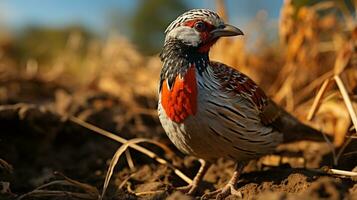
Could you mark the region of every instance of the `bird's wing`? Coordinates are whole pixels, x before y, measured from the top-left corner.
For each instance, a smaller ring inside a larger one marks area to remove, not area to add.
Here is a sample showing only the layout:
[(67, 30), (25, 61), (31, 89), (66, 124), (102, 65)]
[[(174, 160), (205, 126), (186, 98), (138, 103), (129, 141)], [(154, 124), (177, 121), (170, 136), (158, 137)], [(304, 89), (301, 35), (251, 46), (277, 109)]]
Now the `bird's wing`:
[[(267, 96), (261, 88), (252, 80), (246, 75), (233, 68), (226, 65), (222, 63), (216, 62), (211, 62), (212, 70), (213, 68), (215, 79), (216, 77), (221, 84), (221, 89), (222, 91), (231, 95), (234, 100), (234, 96), (242, 97), (252, 104), (257, 111), (257, 115), (258, 114), (262, 123), (267, 126), (269, 125), (273, 126), (277, 128), (280, 124), (281, 118), (288, 113), (269, 98)], [(290, 114), (293, 123), (295, 119)]]
[(269, 99), (261, 88), (252, 80), (249, 77), (233, 68), (221, 63), (217, 62), (210, 62), (213, 69), (215, 78), (217, 78), (221, 84), (221, 90), (232, 95), (232, 97), (237, 96), (245, 98), (249, 102), (254, 106), (261, 118), (261, 122), (265, 125), (271, 124), (273, 122), (280, 116), (280, 111), (275, 103)]
[[(288, 142), (300, 140), (306, 140), (323, 141), (324, 139), (320, 132), (302, 123), (266, 96), (263, 90), (252, 80), (244, 74), (224, 64), (217, 62), (211, 62), (211, 63), (215, 78), (219, 81), (221, 86), (220, 90), (231, 96), (231, 99), (235, 99), (235, 97), (243, 98), (251, 103), (250, 109), (255, 109), (255, 113), (259, 115), (259, 119), (263, 125), (273, 127), (277, 130), (283, 133), (285, 142)], [(238, 103), (234, 103), (236, 108), (239, 109)]]

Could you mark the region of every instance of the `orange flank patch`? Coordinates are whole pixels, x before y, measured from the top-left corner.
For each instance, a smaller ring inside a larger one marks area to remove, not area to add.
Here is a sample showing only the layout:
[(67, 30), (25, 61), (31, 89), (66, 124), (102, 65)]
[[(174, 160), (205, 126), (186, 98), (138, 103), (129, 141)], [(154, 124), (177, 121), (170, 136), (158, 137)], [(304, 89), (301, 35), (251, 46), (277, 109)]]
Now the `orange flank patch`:
[(179, 76), (179, 74), (176, 78), (173, 87), (170, 91), (167, 86), (166, 80), (163, 82), (161, 94), (161, 103), (167, 115), (171, 120), (175, 122), (180, 123), (184, 120), (190, 115), (195, 115), (197, 110), (197, 87), (195, 71), (195, 67), (192, 66), (182, 80)]

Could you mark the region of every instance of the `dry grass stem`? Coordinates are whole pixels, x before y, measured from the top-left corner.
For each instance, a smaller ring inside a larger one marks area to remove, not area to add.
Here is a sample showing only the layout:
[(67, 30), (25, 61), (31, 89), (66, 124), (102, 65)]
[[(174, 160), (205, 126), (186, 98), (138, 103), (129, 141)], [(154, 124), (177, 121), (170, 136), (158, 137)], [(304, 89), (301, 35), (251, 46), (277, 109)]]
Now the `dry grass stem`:
[(327, 173), (335, 175), (343, 176), (352, 177), (357, 177), (357, 172), (345, 171), (346, 170), (333, 169), (329, 169)]
[[(339, 74), (333, 76), (333, 78), (337, 85), (339, 89), (344, 101), (348, 111), (353, 123), (354, 127), (357, 127), (357, 116), (349, 96), (347, 90), (344, 85), (344, 84), (339, 75)], [(314, 100), (313, 104), (311, 108), (308, 116), (308, 120), (311, 120), (321, 104), (323, 96), (326, 91), (328, 87), (331, 83), (331, 79), (326, 79), (322, 85), (319, 91)], [(334, 166), (335, 165), (337, 165), (339, 160), (343, 153), (345, 149), (350, 143), (352, 141), (353, 137), (348, 137), (348, 139), (344, 142), (342, 146), (337, 153), (335, 151), (333, 147), (331, 147), (333, 155)], [(324, 136), (328, 144), (330, 145), (330, 143), (325, 135)]]
[[(19, 200), (23, 199), (27, 197), (48, 197), (52, 196), (57, 197), (62, 197), (67, 196), (79, 198), (84, 199), (97, 199), (99, 198), (99, 194), (98, 190), (94, 187), (90, 186), (87, 184), (81, 183), (77, 181), (75, 181), (66, 177), (66, 180), (58, 180), (47, 183), (42, 185), (38, 187), (32, 191), (22, 195), (16, 199)], [(50, 186), (56, 186), (54, 185), (68, 186), (72, 186), (74, 187), (83, 189), (86, 193), (80, 193), (67, 191), (63, 191), (45, 190), (44, 189)]]
[(344, 157), (350, 156), (356, 154), (357, 154), (357, 151), (354, 151), (350, 152), (343, 154)]
[(323, 135), (324, 139), (328, 145), (330, 149), (333, 154), (334, 159), (336, 154), (335, 152), (335, 149), (333, 144), (324, 132), (325, 131), (321, 131), (322, 135)]
[(117, 150), (112, 159), (109, 166), (105, 179), (101, 196), (100, 197), (101, 200), (104, 196), (110, 181), (111, 177), (113, 173), (114, 168), (116, 165), (121, 155), (126, 151), (129, 146), (135, 144), (143, 142), (150, 142), (150, 140), (148, 139), (141, 138), (137, 138), (135, 139), (129, 140), (125, 143)]
[(127, 160), (128, 165), (131, 170), (134, 170), (135, 166), (130, 152), (130, 149), (126, 149), (125, 154), (125, 156)]
[[(350, 114), (354, 128), (355, 127), (356, 129), (357, 125), (357, 116), (352, 104), (351, 100), (349, 96), (346, 88), (344, 84), (339, 75), (335, 75), (334, 78), (338, 87), (338, 89), (339, 89), (346, 106), (349, 114)], [(338, 161), (342, 155), (342, 154), (348, 145), (349, 145), (353, 138), (352, 137), (348, 137), (334, 159), (334, 164), (337, 165)]]
[(353, 138), (352, 137), (348, 137), (346, 141), (344, 142), (342, 146), (339, 150), (337, 154), (334, 153), (333, 156), (334, 154), (334, 165), (337, 165), (340, 158), (343, 154), (344, 151), (348, 145), (349, 145)]
[(338, 87), (340, 91), (347, 108), (352, 120), (354, 127), (357, 128), (357, 117), (356, 113), (354, 109), (351, 101), (346, 88), (345, 88), (344, 84), (339, 75), (335, 75), (334, 78)]
[[(108, 131), (105, 130), (93, 125), (78, 118), (73, 116), (70, 116), (69, 119), (70, 120), (73, 122), (95, 132), (114, 140), (118, 142), (123, 144), (127, 142), (128, 140), (125, 139)], [(156, 158), (156, 154), (138, 145), (133, 144), (131, 147), (132, 148), (147, 155), (152, 158)], [(165, 145), (161, 143), (154, 140), (151, 140), (150, 143), (152, 143), (158, 146), (164, 150), (166, 154), (173, 154), (173, 152)]]
[[(189, 184), (192, 183), (192, 180), (179, 170), (171, 164), (164, 159), (160, 158), (158, 155), (151, 151), (134, 143), (129, 145), (132, 148), (144, 154), (157, 161), (158, 163), (166, 165), (174, 171), (174, 173), (187, 183)], [(128, 142), (129, 141), (125, 139), (107, 131), (99, 128), (78, 118), (73, 116), (69, 116), (69, 120), (88, 129), (107, 137), (124, 144)], [(172, 151), (165, 145), (154, 140), (147, 139), (146, 142), (148, 142), (154, 144), (158, 146), (164, 150), (166, 154), (172, 154)]]
[(136, 175), (136, 173), (131, 173), (130, 175), (121, 182), (118, 188), (121, 189), (125, 186), (132, 177)]
[(60, 198), (69, 197), (73, 198), (82, 199), (94, 200), (99, 199), (88, 194), (82, 193), (72, 192), (66, 191), (62, 191), (50, 190), (52, 191), (46, 190), (35, 190), (33, 191), (28, 193), (17, 198), (17, 200), (19, 200), (23, 199), (27, 197), (31, 197), (32, 199), (36, 197), (39, 198), (44, 198), (53, 197)]
[(331, 83), (331, 81), (330, 79), (326, 79), (323, 83), (315, 98), (311, 108), (308, 114), (307, 119), (307, 120), (311, 121), (315, 114), (319, 108), (320, 104), (321, 106), (322, 99), (326, 91), (326, 90)]
[(333, 76), (333, 72), (331, 71), (329, 71), (324, 74), (320, 76), (315, 79), (305, 87), (304, 88), (303, 87), (301, 91), (297, 92), (297, 96), (296, 101), (299, 102), (300, 102), (302, 98), (306, 98), (312, 91), (320, 85), (327, 79), (331, 78)]
[(72, 179), (59, 172), (54, 172), (55, 175), (58, 175), (63, 178), (69, 183), (76, 187), (80, 188), (89, 194), (99, 197), (99, 192), (97, 188), (85, 183), (82, 183), (78, 181)]

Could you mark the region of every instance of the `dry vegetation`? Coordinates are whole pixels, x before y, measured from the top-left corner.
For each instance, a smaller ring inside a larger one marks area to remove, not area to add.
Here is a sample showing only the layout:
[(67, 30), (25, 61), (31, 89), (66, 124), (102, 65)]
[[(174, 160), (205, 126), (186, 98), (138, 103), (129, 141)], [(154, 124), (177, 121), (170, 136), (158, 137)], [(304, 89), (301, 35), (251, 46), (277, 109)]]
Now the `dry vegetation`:
[[(156, 114), (157, 82), (161, 65), (158, 56), (144, 57), (126, 39), (114, 34), (104, 41), (85, 41), (79, 32), (73, 32), (69, 37), (64, 49), (53, 59), (45, 61), (30, 59), (25, 63), (19, 63), (7, 53), (13, 41), (4, 35), (0, 40), (0, 188), (0, 199), (14, 198), (25, 199), (37, 198), (70, 199), (136, 199), (140, 197), (160, 199), (167, 198), (190, 198), (173, 192), (173, 186), (180, 186), (190, 181), (200, 164), (191, 157), (182, 155), (169, 142), (159, 124)], [(286, 0), (282, 9), (279, 26), (279, 44), (267, 44), (263, 34), (259, 36), (253, 50), (248, 51), (245, 39), (240, 38), (219, 41), (210, 54), (211, 58), (236, 67), (253, 78), (274, 100), (303, 121), (334, 136), (335, 141), (320, 144), (304, 142), (279, 147), (277, 154), (265, 157), (249, 164), (240, 184), (244, 197), (260, 199), (280, 199), (321, 198), (340, 199), (344, 197), (352, 198), (357, 196), (356, 174), (357, 158), (356, 138), (357, 66), (357, 29), (355, 17), (350, 15), (344, 3), (326, 2), (295, 10), (290, 1)], [(232, 161), (218, 160), (205, 177), (204, 189), (213, 189), (223, 185), (229, 176), (233, 167)], [(256, 29), (266, 22), (263, 13), (258, 13), (254, 28), (245, 31), (246, 38), (254, 31), (265, 31)], [(222, 4), (218, 2), (218, 9), (222, 16), (227, 16)], [(334, 168), (317, 169), (324, 165)], [(309, 170), (303, 167), (315, 168)]]

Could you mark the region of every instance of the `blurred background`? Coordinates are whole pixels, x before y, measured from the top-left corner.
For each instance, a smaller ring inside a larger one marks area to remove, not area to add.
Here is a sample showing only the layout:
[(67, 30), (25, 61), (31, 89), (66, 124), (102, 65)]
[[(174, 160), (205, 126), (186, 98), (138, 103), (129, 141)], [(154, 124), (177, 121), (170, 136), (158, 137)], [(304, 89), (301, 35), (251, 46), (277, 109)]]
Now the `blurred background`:
[[(215, 0), (210, 0), (206, 1), (202, 0), (195, 1), (181, 0), (168, 1), (160, 0), (152, 0), (148, 1), (140, 0), (123, 0), (119, 1), (111, 0), (94, 2), (90, 2), (83, 0), (72, 2), (62, 2), (51, 0), (39, 3), (36, 0), (24, 1), (19, 0), (11, 1), (4, 0), (0, 2), (0, 22), (2, 30), (15, 34), (14, 36), (29, 37), (36, 32), (41, 32), (43, 36), (52, 34), (63, 35), (70, 30), (76, 28), (84, 33), (88, 37), (97, 37), (104, 38), (114, 31), (128, 38), (143, 52), (147, 54), (153, 54), (158, 52), (162, 44), (165, 28), (173, 19), (186, 10), (194, 8), (206, 8), (215, 9)], [(231, 22), (245, 29), (249, 23), (253, 21), (258, 12), (262, 12), (270, 22), (265, 26), (271, 30), (277, 34), (277, 21), (282, 4), (282, 0), (278, 0), (266, 1), (260, 0), (253, 3), (248, 0), (237, 1), (231, 0), (226, 2), (227, 10), (230, 14), (229, 18)]]
[[(299, 166), (321, 167), (320, 162), (330, 165), (332, 161), (341, 160), (340, 168), (350, 170), (357, 165), (355, 146), (347, 146), (356, 135), (352, 124), (357, 124), (356, 110), (357, 94), (357, 52), (356, 0), (225, 0), (108, 0), (96, 1), (78, 0), (72, 1), (0, 0), (0, 130), (4, 133), (0, 137), (0, 178), (4, 173), (16, 192), (22, 193), (27, 192), (47, 180), (53, 170), (57, 170), (77, 179), (84, 180), (93, 185), (100, 186), (106, 169), (106, 159), (110, 159), (118, 146), (112, 141), (88, 135), (88, 130), (83, 130), (55, 117), (75, 116), (126, 138), (146, 137), (156, 139), (170, 146), (157, 118), (157, 88), (161, 65), (158, 55), (163, 44), (165, 28), (179, 15), (191, 8), (208, 8), (216, 11), (228, 22), (242, 29), (245, 36), (221, 39), (211, 50), (210, 58), (227, 64), (247, 74), (262, 87), (271, 98), (301, 120), (334, 136), (334, 145), (352, 150), (349, 154), (338, 153), (324, 157), (331, 149), (331, 145), (322, 147), (294, 146), (299, 151), (310, 151), (307, 161), (301, 162)], [(4, 159), (14, 166), (15, 175), (1, 170)], [(153, 161), (144, 156), (144, 160), (136, 161), (139, 167)], [(118, 177), (126, 179), (125, 169)], [(192, 167), (186, 166), (188, 172), (192, 171)], [(102, 145), (109, 148), (96, 148)]]

